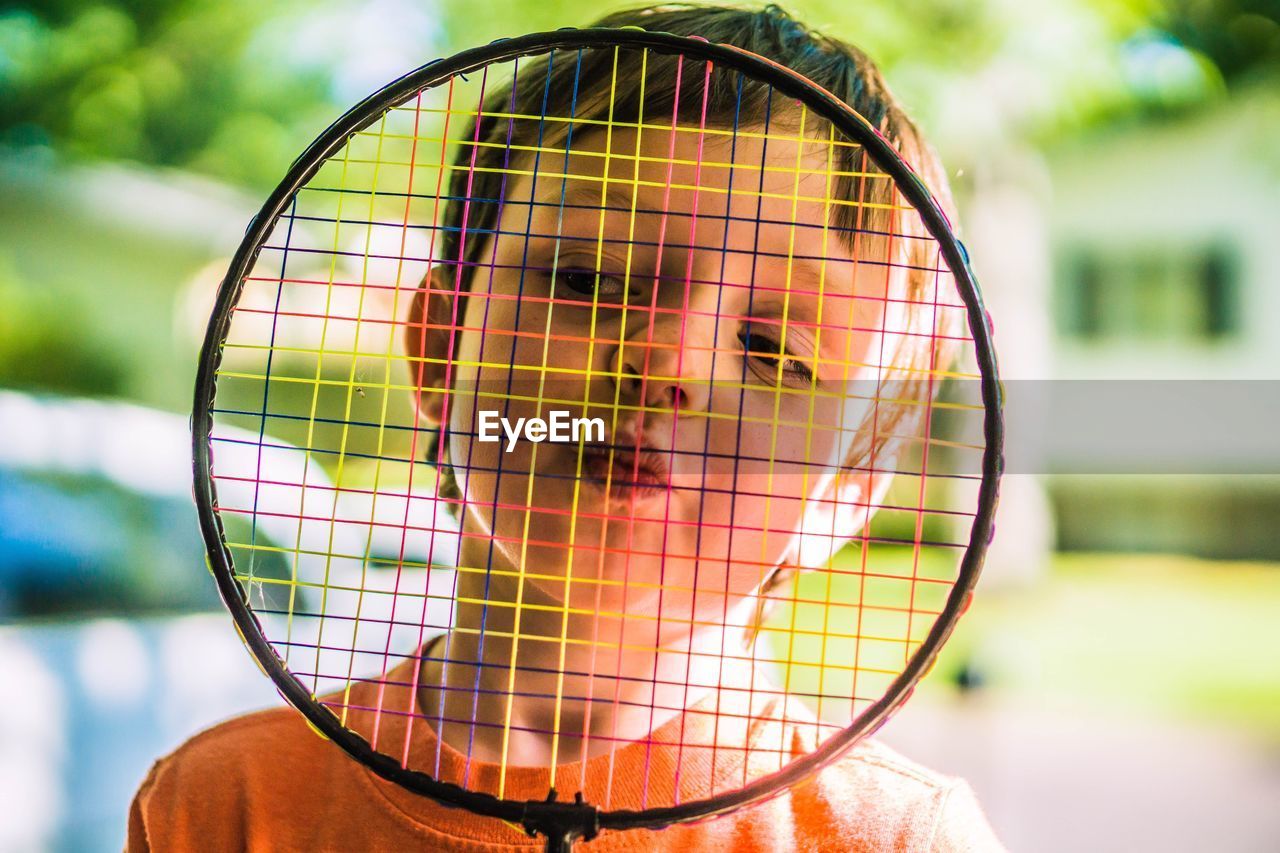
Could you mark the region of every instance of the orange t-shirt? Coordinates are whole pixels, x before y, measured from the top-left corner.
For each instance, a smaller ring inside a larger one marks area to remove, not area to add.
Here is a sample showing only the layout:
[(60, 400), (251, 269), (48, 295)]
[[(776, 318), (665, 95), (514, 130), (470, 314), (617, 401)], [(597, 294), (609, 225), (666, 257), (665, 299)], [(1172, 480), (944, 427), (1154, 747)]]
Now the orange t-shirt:
[[(451, 850), (481, 853), (519, 848), (540, 851), (546, 842), (528, 837), (518, 827), (444, 806), (385, 781), (313, 732), (298, 713), (283, 708), (246, 715), (203, 732), (154, 765), (134, 799), (129, 818), (128, 851), (245, 850), (343, 851), (365, 849)], [(661, 830), (603, 831), (595, 840), (574, 846), (585, 853), (632, 850), (841, 851), (1002, 851), (968, 784), (924, 770), (875, 741), (866, 741), (812, 779), (772, 799), (719, 818)], [(609, 784), (609, 809), (637, 808), (647, 801), (671, 803), (677, 778), (682, 791), (721, 789), (745, 767), (712, 757), (710, 750), (679, 750), (676, 742), (692, 743), (711, 717), (687, 714), (658, 728), (648, 739), (616, 750), (610, 775), (608, 754), (595, 757), (581, 764), (560, 764), (556, 770), (559, 791), (586, 790), (589, 802), (603, 802), (601, 785)], [(469, 789), (495, 791), (500, 767), (472, 761), (436, 739), (430, 727), (419, 722), (407, 728), (404, 716), (367, 709), (408, 707), (406, 663), (376, 682), (356, 684), (346, 699), (346, 724), (394, 755), (403, 743), (436, 778), (467, 783)], [(805, 754), (813, 748), (812, 727), (791, 723), (768, 711), (746, 724), (745, 736), (752, 745), (774, 742), (786, 753)], [(507, 767), (507, 799), (543, 799), (550, 785), (547, 768)]]

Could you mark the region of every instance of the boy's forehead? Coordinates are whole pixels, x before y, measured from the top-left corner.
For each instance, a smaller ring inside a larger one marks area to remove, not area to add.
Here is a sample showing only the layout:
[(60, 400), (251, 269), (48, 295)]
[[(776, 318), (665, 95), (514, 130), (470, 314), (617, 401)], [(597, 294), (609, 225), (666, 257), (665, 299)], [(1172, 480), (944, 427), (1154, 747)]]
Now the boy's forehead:
[(674, 217), (697, 217), (745, 222), (821, 227), (834, 219), (837, 206), (847, 203), (836, 196), (842, 151), (838, 143), (798, 135), (795, 127), (779, 128), (766, 135), (761, 127), (732, 130), (683, 126), (676, 129), (654, 125), (639, 128), (578, 128), (566, 143), (541, 149), (535, 170), (528, 169), (507, 192), (507, 203), (534, 202), (538, 204), (571, 207), (601, 206), (635, 211), (638, 216), (664, 212)]
[[(606, 243), (667, 244), (666, 260), (677, 261), (677, 246), (730, 257), (720, 274), (745, 282), (755, 274), (768, 273), (789, 285), (792, 271), (799, 280), (822, 279), (840, 290), (846, 290), (854, 272), (851, 235), (839, 231), (838, 209), (850, 203), (838, 195), (841, 164), (847, 162), (846, 146), (808, 135), (800, 136), (796, 126), (738, 128), (654, 127), (577, 128), (568, 141), (542, 147), (539, 154), (514, 169), (519, 179), (507, 185), (506, 202), (512, 215), (533, 200), (531, 227), (538, 233), (583, 239), (602, 237)], [(865, 242), (857, 244), (859, 258), (870, 259)]]

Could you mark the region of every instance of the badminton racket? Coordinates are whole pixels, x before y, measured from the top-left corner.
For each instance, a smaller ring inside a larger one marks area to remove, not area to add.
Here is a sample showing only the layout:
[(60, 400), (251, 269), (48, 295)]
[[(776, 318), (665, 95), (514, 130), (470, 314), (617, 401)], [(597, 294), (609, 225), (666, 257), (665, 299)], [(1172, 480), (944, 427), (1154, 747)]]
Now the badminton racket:
[[(522, 35), (433, 62), (384, 87), (339, 118), (299, 158), (250, 224), (218, 293), (199, 361), (193, 421), (195, 494), (212, 572), (244, 642), (284, 698), (340, 750), (402, 788), (542, 836), (553, 851), (595, 835), (711, 818), (774, 796), (825, 768), (886, 721), (927, 671), (970, 599), (991, 533), (1001, 462), (1000, 394), (987, 317), (965, 252), (940, 204), (882, 124), (796, 72), (738, 47), (634, 28), (597, 28)], [(761, 718), (807, 731), (804, 750), (753, 735)]]

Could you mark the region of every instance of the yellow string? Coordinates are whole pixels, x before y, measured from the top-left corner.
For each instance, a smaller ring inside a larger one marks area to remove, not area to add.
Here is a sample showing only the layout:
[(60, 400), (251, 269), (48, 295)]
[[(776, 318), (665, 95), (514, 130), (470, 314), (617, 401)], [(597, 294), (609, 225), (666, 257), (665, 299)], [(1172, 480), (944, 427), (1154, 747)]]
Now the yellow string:
[[(245, 550), (305, 556), (331, 556), (337, 559), (353, 560), (360, 559), (362, 555), (306, 549), (296, 549), (260, 543), (240, 543), (228, 540), (228, 546)], [(654, 583), (637, 580), (615, 580), (603, 578), (579, 578), (578, 583), (605, 586), (633, 586), (640, 589), (666, 590), (672, 592), (692, 592), (694, 587), (671, 583)], [(497, 577), (519, 577), (519, 572), (477, 566), (458, 565), (449, 568), (463, 574), (491, 575)], [(293, 581), (285, 579), (259, 578), (255, 575), (255, 582), (278, 584), (294, 584), (303, 588), (321, 588), (326, 585), (322, 582)], [(526, 571), (525, 579), (553, 581), (561, 578), (555, 575)], [(425, 569), (435, 567), (434, 563), (405, 560), (404, 565), (409, 568)], [(870, 576), (888, 579), (901, 579), (901, 575), (882, 573), (865, 573)], [(762, 561), (751, 561), (741, 560), (741, 564), (762, 567), (773, 565)], [(662, 556), (659, 552), (636, 551), (627, 553), (640, 556)], [(355, 588), (331, 583), (327, 587), (336, 590), (354, 591)], [(833, 568), (831, 573), (849, 575), (855, 574), (862, 576), (861, 572), (842, 572)], [(935, 579), (921, 577), (920, 582), (935, 583)], [(402, 595), (424, 597), (415, 593), (402, 591)], [(691, 554), (681, 554), (680, 557), (691, 557)], [(967, 517), (972, 517), (972, 513), (963, 513)]]
[[(539, 366), (456, 359), (446, 357), (397, 355), (388, 357), (391, 361), (486, 368), (512, 369), (516, 371), (543, 372)], [(379, 358), (379, 354), (326, 348), (322, 350), (299, 347), (241, 344), (227, 344), (227, 349), (263, 350), (278, 353), (286, 352), (301, 355), (340, 355), (358, 358)], [(922, 368), (901, 368), (898, 372), (905, 377), (975, 380), (977, 375), (959, 370)], [(238, 378), (261, 381), (305, 382), (310, 381), (304, 377), (291, 376), (277, 373), (270, 376), (219, 369), (218, 376), (222, 378)], [(875, 363), (815, 356), (815, 365), (827, 364), (840, 366), (874, 367)], [(417, 390), (414, 385), (401, 383), (380, 385), (362, 381), (355, 384), (368, 389)], [(690, 345), (687, 349), (697, 352), (738, 354), (737, 348)], [(586, 375), (586, 371), (579, 368), (547, 366), (546, 372), (566, 375), (572, 378)], [(316, 381), (346, 387), (347, 380), (327, 378)], [(595, 369), (592, 375), (622, 378), (620, 374)], [(983, 409), (980, 405), (949, 404), (941, 400), (937, 405), (953, 405), (958, 408)], [(675, 346), (655, 342), (652, 349), (671, 349)], [(653, 374), (655, 380), (673, 380), (677, 377)], [(820, 394), (847, 396), (838, 392), (816, 391)], [(555, 336), (556, 341), (562, 340), (562, 336)], [(438, 393), (452, 393), (446, 389)]]
[[(831, 212), (829, 205), (824, 205), (821, 248), (824, 259), (820, 262), (817, 317), (814, 348), (816, 352), (821, 352), (822, 317), (825, 306), (824, 292), (826, 280), (827, 266), (826, 260)], [(792, 583), (792, 601), (783, 692), (789, 695), (791, 688), (792, 664), (795, 654), (795, 641), (797, 626), (800, 575), (797, 571)], [(818, 376), (816, 367), (810, 386), (809, 410), (804, 459), (807, 464), (812, 457), (812, 445)], [(804, 520), (809, 504), (809, 468), (806, 463), (802, 478), (800, 515), (801, 527), (798, 532), (800, 547), (803, 548), (805, 535)], [(832, 192), (833, 169), (832, 162), (834, 146), (828, 146), (827, 153), (825, 193), (829, 198)], [(823, 607), (824, 618), (821, 633), (825, 660), (829, 607)], [(825, 603), (829, 605), (830, 598), (831, 576), (829, 572), (826, 577), (827, 585)], [(837, 432), (842, 434), (845, 405), (840, 405), (840, 424)], [(834, 140), (834, 126), (829, 127), (830, 136)], [(840, 497), (838, 490), (832, 497), (838, 502)], [(832, 482), (839, 489), (838, 475)], [(791, 236), (794, 242), (794, 223)], [(818, 704), (820, 709), (821, 699), (819, 695)]]
[[(346, 453), (351, 424), (352, 405), (355, 398), (357, 359), (351, 358), (345, 397), (343, 420), (333, 490), (331, 517), (336, 518), (339, 498), (342, 490), (346, 468)], [(368, 570), (368, 560), (361, 560), (361, 582), (357, 597), (354, 620), (352, 626), (353, 647), (348, 664), (348, 671), (343, 692), (341, 722), (345, 726), (346, 722), (355, 656), (355, 647), (359, 629), (359, 618), (363, 603), (365, 577)], [(363, 285), (368, 279), (369, 258), (371, 250), (373, 212), (380, 166), (375, 164), (370, 182), (369, 205), (370, 224), (366, 226), (361, 277)], [(368, 289), (361, 285), (357, 299), (353, 348), (358, 352), (362, 325), (364, 301)], [(322, 647), (326, 613), (322, 604), (317, 642), (317, 660)], [(332, 552), (337, 523), (330, 525), (328, 551)], [(381, 463), (384, 430), (378, 429), (378, 456)], [(331, 569), (332, 561), (330, 556), (325, 563), (326, 584)], [(381, 155), (384, 139), (380, 134), (377, 141), (377, 154)], [(385, 129), (386, 118), (385, 112), (378, 125)], [(371, 507), (376, 504), (376, 477)], [(335, 234), (335, 257), (338, 245)]]
[[(447, 171), (466, 171), (475, 173), (511, 175), (534, 178), (535, 172), (531, 169), (522, 169), (509, 166), (479, 167), (444, 166)], [(700, 188), (693, 185), (635, 178), (631, 180), (615, 179), (610, 183), (625, 183), (640, 187), (698, 192)], [(910, 211), (915, 209), (909, 205), (898, 205), (891, 203), (865, 201), (861, 202), (839, 199), (830, 199), (829, 204), (838, 207), (860, 207), (893, 211)], [(790, 193), (776, 193), (757, 190), (744, 190), (743, 196), (750, 198), (778, 199), (783, 201), (796, 200), (806, 202), (823, 203), (828, 200), (815, 196), (798, 195)], [(602, 183), (602, 178), (597, 176), (564, 172), (545, 171), (538, 169), (537, 177), (579, 181), (587, 184)], [(711, 194), (722, 194), (727, 191), (717, 187), (705, 186), (700, 189)], [(307, 187), (303, 189), (315, 192), (331, 192), (324, 187)], [(667, 162), (667, 157), (659, 162)]]
[[(610, 122), (606, 119), (593, 119), (581, 117), (531, 115), (501, 111), (483, 110), (481, 116), (519, 120), (542, 121), (588, 126), (605, 126)], [(794, 136), (774, 131), (752, 131), (740, 128), (736, 134), (741, 138), (764, 139), (776, 142), (801, 142), (812, 141), (799, 132)], [(670, 122), (646, 124), (641, 115), (637, 122), (618, 121), (612, 122), (619, 128), (670, 132), (697, 133), (698, 129), (673, 127)], [(472, 110), (423, 108), (422, 112), (442, 115), (449, 113), (471, 116), (478, 114)], [(732, 136), (735, 130), (710, 126), (705, 131), (710, 135)], [(836, 142), (839, 147), (860, 148), (860, 144), (852, 140)], [(413, 109), (401, 106), (394, 109)], [(644, 79), (639, 84), (644, 86)]]
[[(324, 352), (329, 326), (329, 317), (334, 289), (338, 256), (336, 252), (330, 261), (319, 347), (315, 373), (315, 380), (308, 418), (306, 443), (301, 483), (305, 486), (311, 464), (320, 387), (319, 381), (324, 359)], [(286, 642), (291, 644), (295, 600), (293, 587), (291, 588), (288, 608)], [(337, 203), (333, 235), (334, 246), (338, 245), (344, 195), (340, 193)], [(350, 154), (350, 146), (344, 146), (340, 184), (345, 188), (349, 165), (346, 159)], [(299, 517), (304, 517), (307, 489), (300, 489), (299, 506)], [(320, 631), (323, 627), (323, 620), (326, 604), (326, 594), (323, 590), (319, 616), (321, 621)], [(299, 523), (296, 546), (300, 549), (303, 525)], [(320, 645), (317, 641), (315, 670), (319, 670)], [(327, 586), (330, 561), (326, 556), (325, 571), (325, 582)], [(318, 689), (318, 677), (313, 679), (313, 695)], [(292, 568), (296, 580), (297, 564), (296, 559)], [(263, 377), (264, 381), (269, 381), (269, 377)], [(293, 648), (287, 644), (286, 649)], [(288, 662), (286, 650), (286, 667)]]
[[(645, 49), (641, 55), (638, 119), (635, 137), (635, 158), (633, 162), (633, 179), (638, 180), (640, 167), (639, 157), (642, 146), (645, 87), (649, 51)], [(633, 269), (638, 193), (634, 180), (632, 185), (624, 270), (624, 281), (629, 283)], [(616, 672), (614, 678), (614, 715), (609, 750), (609, 768), (606, 779), (605, 808), (610, 804), (617, 743), (617, 706), (620, 694), (621, 679)], [(618, 345), (619, 374), (625, 369), (625, 343), (627, 335), (630, 289), (624, 286)], [(620, 375), (615, 375), (613, 407), (611, 413), (610, 440), (616, 435), (621, 399), (622, 384)], [(603, 521), (599, 543), (600, 555), (597, 562), (597, 583), (603, 580), (603, 562), (607, 557), (606, 543), (610, 518), (607, 513)], [(607, 454), (609, 463), (604, 486), (606, 495), (611, 491), (613, 483), (613, 471), (616, 452), (612, 446)], [(624, 558), (622, 586), (624, 602), (629, 584), (630, 552)], [(626, 616), (620, 614), (618, 618), (619, 626), (619, 641), (615, 645), (619, 650), (619, 666)], [(585, 767), (586, 747), (584, 728), (583, 761)], [(630, 512), (634, 520), (634, 503)], [(593, 662), (596, 657), (593, 645)]]
[[(367, 572), (377, 514), (377, 503), (380, 493), (378, 486), (382, 477), (382, 468), (385, 457), (385, 440), (390, 394), (383, 392), (378, 421), (376, 455), (371, 491), (369, 529), (365, 544), (365, 554), (361, 555), (361, 587)], [(393, 321), (398, 315), (407, 238), (409, 208), (406, 200), (404, 227), (401, 231), (400, 254), (397, 263), (390, 315)], [(370, 224), (366, 233), (366, 250), (362, 275), (362, 298), (368, 281), (369, 250), (372, 234), (373, 211), (377, 174), (375, 169), (370, 196)], [(390, 384), (392, 355), (396, 340), (396, 335), (387, 335), (387, 351), (383, 354), (384, 382)], [(354, 652), (350, 659), (344, 693), (344, 716), (349, 697), (355, 657)], [(386, 683), (380, 682), (378, 699), (375, 710), (374, 733), (378, 732), (382, 708), (382, 692)], [(397, 596), (393, 596), (389, 615), (388, 636), (388, 650), (394, 626)], [(355, 631), (359, 626), (359, 618), (363, 602), (363, 588), (357, 597)], [(389, 135), (385, 133), (387, 124), (385, 113), (380, 126), (379, 147)], [(412, 497), (406, 493), (406, 515)], [(412, 173), (407, 177), (407, 186), (412, 187)], [(354, 379), (355, 363), (353, 354), (352, 375)], [(413, 152), (416, 156), (416, 143), (415, 139)], [(376, 737), (373, 746), (377, 748)], [(358, 331), (354, 344), (359, 338)]]
[[(518, 568), (520, 574), (517, 584), (517, 599), (514, 617), (514, 634), (508, 678), (502, 740), (498, 798), (502, 798), (505, 791), (515, 675), (518, 656), (519, 631), (527, 557), (529, 529), (531, 523), (534, 481), (539, 444), (535, 443), (531, 449), (530, 468), (526, 489), (525, 510)], [(541, 418), (551, 339), (551, 329), (555, 303), (552, 299), (547, 306), (541, 362), (543, 372), (539, 375), (535, 415)], [(554, 284), (559, 264), (560, 233), (563, 225), (563, 204), (558, 213), (556, 227), (557, 234), (550, 278)], [(566, 141), (565, 160), (567, 168), (569, 142)], [(530, 191), (531, 198), (534, 188), (531, 184)], [(564, 189), (562, 182), (562, 201)]]
[[(784, 349), (790, 317), (790, 302), (796, 228), (796, 219), (798, 215), (800, 176), (805, 143), (799, 142), (796, 147), (791, 214), (791, 226), (789, 230), (786, 270), (786, 286), (783, 293), (783, 302), (779, 349)], [(783, 383), (784, 358), (780, 353), (777, 363), (774, 391), (773, 423), (771, 429), (766, 494), (774, 494), (773, 486), (775, 469)], [(769, 520), (773, 506), (771, 500), (765, 498), (763, 530), (761, 540), (761, 562), (766, 559), (769, 534)], [(803, 141), (808, 109), (801, 105), (799, 136)], [(753, 673), (750, 695), (754, 706), (755, 682)], [(753, 664), (756, 656), (756, 645), (752, 645)], [(745, 774), (747, 764), (743, 764)]]
[[(531, 144), (510, 143), (465, 139), (454, 142), (460, 148), (502, 149), (529, 154), (564, 154), (564, 148)], [(609, 159), (629, 161), (635, 159), (644, 162), (663, 165), (669, 162), (679, 165), (693, 166), (696, 162), (676, 157), (633, 155), (618, 152)], [(425, 164), (384, 159), (380, 161), (383, 166), (396, 166), (451, 171), (468, 171), (468, 169), (454, 164)], [(857, 177), (878, 180), (891, 180), (887, 174), (879, 171), (855, 171), (833, 170), (833, 174), (840, 177)], [(389, 139), (398, 138), (430, 143), (450, 142), (446, 139), (420, 136), (402, 135), (388, 133), (384, 136)], [(790, 167), (761, 164), (760, 171), (766, 172), (791, 173)], [(606, 158), (605, 152), (577, 151), (583, 160)], [(708, 160), (702, 163), (704, 168), (732, 168), (732, 163)], [(371, 164), (376, 161), (352, 157), (351, 164)], [(785, 141), (780, 139), (771, 136), (770, 141)], [(690, 132), (683, 128), (677, 128), (677, 132)], [(817, 139), (808, 139), (808, 143), (816, 143)], [(711, 134), (715, 132), (709, 127), (706, 133)], [(366, 134), (356, 133), (357, 137)]]
[[(571, 507), (564, 584), (564, 601), (552, 722), (549, 788), (555, 789), (563, 696), (565, 661), (570, 610), (569, 601), (571, 590), (581, 484), (583, 448), (587, 436), (580, 434)], [(603, 167), (604, 179), (601, 184), (601, 199), (596, 262), (596, 287), (592, 293), (592, 309), (590, 317), (588, 352), (584, 374), (584, 396), (582, 401), (584, 414), (590, 402), (590, 387), (594, 358), (597, 315), (599, 306), (599, 272), (602, 262), (603, 239), (605, 220), (605, 200), (609, 179), (609, 155), (612, 144), (612, 123), (606, 125), (605, 156)], [(618, 54), (619, 48), (615, 47), (611, 80), (609, 118), (613, 116), (614, 98), (616, 91)]]
[[(873, 402), (905, 406), (931, 406), (935, 409), (962, 411), (981, 411), (982, 405), (948, 401), (924, 401), (912, 398), (902, 398), (879, 394), (859, 395), (829, 391), (815, 392), (815, 396), (831, 396), (841, 400), (861, 399)], [(806, 422), (784, 419), (780, 413), (777, 421), (770, 417), (744, 414), (739, 418), (736, 413), (690, 412), (689, 417), (715, 421), (719, 420), (795, 427), (805, 426)], [(533, 396), (474, 390), (469, 392), (478, 398), (508, 401), (520, 401), (570, 405), (578, 403), (577, 399)], [(888, 438), (905, 439), (924, 444), (974, 450), (981, 450), (986, 446), (930, 436), (927, 442), (918, 436), (885, 432), (880, 434)], [(314, 380), (302, 377), (271, 376), (271, 380), (288, 383), (328, 385), (343, 388), (353, 387), (344, 380)], [(629, 412), (660, 413), (667, 411), (661, 407), (619, 404), (616, 410)], [(361, 387), (373, 390), (414, 390), (408, 385), (363, 383)], [(220, 378), (264, 379), (258, 375), (238, 372), (219, 373)], [(779, 396), (807, 393), (801, 388), (778, 388), (773, 392)], [(747, 384), (734, 384), (728, 379), (717, 387), (750, 390), (754, 387)], [(816, 429), (842, 430), (848, 427), (815, 425)], [(441, 389), (440, 393), (455, 394), (460, 393), (453, 389)], [(657, 381), (662, 378), (654, 374), (651, 379)], [(310, 442), (305, 449), (312, 449)]]

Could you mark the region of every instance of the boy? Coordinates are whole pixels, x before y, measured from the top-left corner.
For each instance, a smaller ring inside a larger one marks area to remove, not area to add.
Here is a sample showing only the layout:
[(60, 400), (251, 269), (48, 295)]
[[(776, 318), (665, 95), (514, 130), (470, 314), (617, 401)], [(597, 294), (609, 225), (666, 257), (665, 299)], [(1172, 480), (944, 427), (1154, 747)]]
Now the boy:
[[(891, 436), (911, 435), (921, 407), (879, 408), (844, 389), (897, 372), (908, 390), (934, 353), (911, 332), (924, 327), (933, 346), (945, 321), (922, 312), (928, 282), (907, 226), (860, 212), (888, 208), (887, 181), (871, 182), (792, 104), (757, 87), (734, 89), (732, 74), (677, 83), (703, 66), (655, 54), (619, 75), (607, 50), (558, 66), (536, 65), (486, 101), (485, 117), (464, 135), (437, 263), (419, 289), (405, 331), (420, 413), (441, 435), (432, 445), (448, 497), (458, 502), (462, 547), (453, 627), (387, 674), (324, 701), (375, 747), (447, 782), (508, 799), (542, 799), (552, 787), (612, 810), (665, 806), (732, 790), (812, 751), (830, 729), (765, 683), (750, 655), (766, 594), (794, 567), (824, 565), (841, 543), (863, 530), (888, 481), (868, 459), (892, 457)], [(359, 847), (491, 850), (540, 844), (513, 827), (440, 805), (386, 783), (310, 733), (296, 713), (281, 709), (239, 718), (198, 736), (153, 768), (130, 811), (130, 849), (350, 849)], [(867, 741), (805, 785), (712, 822), (601, 836), (584, 849), (1000, 849), (967, 786), (916, 766)], [(600, 26), (636, 26), (738, 45), (793, 68), (842, 97), (883, 131), (938, 192), (946, 190), (936, 163), (864, 55), (808, 31), (781, 12), (665, 6), (607, 16)], [(531, 423), (559, 405), (602, 429), (567, 442), (486, 440), (495, 405), (504, 422)], [(573, 116), (574, 122), (538, 122), (539, 115)], [(416, 708), (420, 716), (383, 713), (383, 708)], [(873, 205), (831, 205), (852, 195)]]

